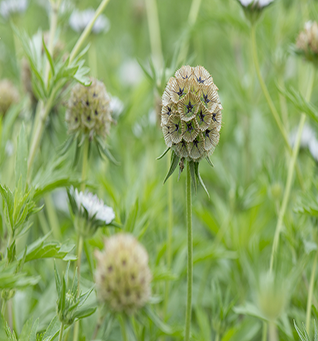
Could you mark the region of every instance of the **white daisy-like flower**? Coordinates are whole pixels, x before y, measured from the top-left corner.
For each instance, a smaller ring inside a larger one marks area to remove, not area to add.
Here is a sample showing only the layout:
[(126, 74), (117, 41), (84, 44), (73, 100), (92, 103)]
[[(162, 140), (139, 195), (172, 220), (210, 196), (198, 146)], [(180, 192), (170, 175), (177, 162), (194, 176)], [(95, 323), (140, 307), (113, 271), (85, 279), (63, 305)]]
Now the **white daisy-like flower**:
[(105, 205), (103, 201), (98, 198), (97, 195), (93, 195), (92, 193), (87, 191), (84, 193), (77, 190), (72, 187), (70, 192), (74, 199), (80, 212), (84, 213), (84, 209), (86, 210), (90, 219), (94, 219), (103, 221), (106, 225), (111, 223), (115, 217), (115, 213), (111, 207)]
[(11, 15), (15, 13), (23, 13), (26, 11), (28, 4), (28, 0), (3, 0), (0, 4), (0, 14), (6, 19), (8, 19), (10, 16)]
[(242, 5), (242, 6), (246, 7), (252, 4), (253, 4), (253, 6), (261, 8), (267, 6), (272, 2), (275, 0), (239, 0), (239, 1)]
[(120, 67), (119, 72), (119, 78), (123, 85), (128, 86), (135, 86), (139, 84), (143, 76), (143, 72), (140, 66), (136, 60), (134, 59), (126, 59), (128, 60), (124, 61)]
[[(86, 27), (95, 15), (95, 11), (92, 7), (83, 11), (75, 10), (71, 15), (69, 20), (69, 24), (74, 31), (78, 32), (82, 32)], [(97, 19), (94, 24), (92, 30), (93, 33), (97, 34), (103, 32), (105, 33), (109, 31), (110, 27), (110, 23), (108, 19), (105, 15), (101, 14)]]
[[(318, 161), (318, 142), (315, 131), (307, 124), (305, 124), (301, 137), (300, 144), (300, 148), (308, 148), (313, 158), (317, 161)], [(295, 143), (298, 130), (298, 128), (295, 128), (290, 135), (289, 139), (290, 141), (291, 147), (293, 148)]]
[(111, 113), (112, 111), (112, 115), (114, 118), (118, 118), (120, 114), (121, 114), (124, 109), (124, 105), (122, 101), (117, 97), (113, 96), (110, 96), (110, 104), (109, 102)]

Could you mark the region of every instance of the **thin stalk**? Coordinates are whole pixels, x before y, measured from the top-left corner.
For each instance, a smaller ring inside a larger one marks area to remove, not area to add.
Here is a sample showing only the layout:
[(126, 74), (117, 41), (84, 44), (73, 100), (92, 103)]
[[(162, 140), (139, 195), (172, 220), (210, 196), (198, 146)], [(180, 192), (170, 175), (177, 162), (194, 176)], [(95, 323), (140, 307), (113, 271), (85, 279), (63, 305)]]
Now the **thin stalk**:
[[(172, 241), (173, 219), (173, 186), (172, 179), (169, 179), (168, 184), (168, 218), (167, 239), (167, 269), (171, 271), (172, 255)], [(167, 312), (169, 299), (170, 282), (166, 280), (165, 289), (165, 293), (164, 312), (165, 317)], [(168, 169), (170, 169), (170, 160), (171, 159), (167, 158)]]
[(53, 233), (54, 238), (58, 240), (61, 240), (61, 235), (59, 223), (55, 208), (53, 203), (52, 198), (50, 194), (49, 194), (44, 197), (45, 205), (48, 217), (49, 222)]
[[(265, 83), (261, 74), (258, 57), (257, 53), (256, 34), (256, 25), (254, 24), (251, 29), (251, 35), (252, 51), (253, 59), (258, 79), (261, 86), (262, 90), (271, 112), (282, 136), (286, 145), (288, 151), (292, 156), (293, 151), (290, 145), (287, 133), (281, 120), (277, 110), (272, 100)], [(298, 178), (301, 186), (303, 189), (303, 181), (299, 167), (296, 164), (296, 169)]]
[[(279, 238), (283, 223), (283, 220), (287, 206), (290, 194), (293, 177), (296, 160), (298, 155), (301, 137), (303, 129), (306, 119), (306, 114), (302, 113), (297, 134), (292, 156), (290, 160), (288, 171), (287, 179), (282, 204), (279, 213), (274, 238), (271, 255), (270, 262), (270, 271), (272, 273), (275, 254), (276, 254), (279, 242)], [(307, 101), (310, 100), (311, 95), (313, 86), (314, 72), (311, 72), (307, 90), (305, 97)]]
[(98, 17), (103, 11), (110, 0), (103, 0), (95, 12), (94, 16), (84, 30), (81, 35), (71, 52), (69, 61), (70, 63), (74, 60), (82, 46), (84, 42), (89, 35), (94, 25), (94, 24)]
[(215, 341), (219, 341), (220, 337), (219, 332), (217, 332), (215, 339)]
[(262, 341), (267, 341), (267, 330), (268, 330), (267, 326), (267, 322), (264, 321), (263, 323), (262, 336)]
[(186, 191), (186, 214), (187, 224), (186, 222), (187, 228), (188, 243), (187, 272), (187, 303), (186, 310), (185, 333), (185, 341), (189, 341), (190, 339), (191, 320), (192, 308), (192, 297), (193, 275), (193, 245), (192, 222), (192, 208), (191, 185), (191, 178), (189, 162), (187, 162), (187, 168)]
[(2, 313), (3, 317), (5, 315), (6, 307), (6, 300), (4, 299), (2, 299), (1, 315)]
[[(77, 272), (78, 282), (77, 291), (77, 295), (79, 295), (80, 283), (81, 258), (83, 247), (83, 239), (82, 232), (84, 227), (82, 226), (83, 222), (79, 220), (77, 231), (78, 235), (77, 244)], [(81, 187), (81, 191), (84, 192), (85, 190), (86, 184), (85, 182), (87, 178), (88, 165), (89, 149), (89, 139), (86, 139), (84, 143), (83, 149), (82, 170), (81, 178), (82, 182)], [(76, 341), (78, 340), (79, 328), (79, 321), (75, 321), (74, 329), (73, 340)]]
[(273, 321), (269, 321), (268, 326), (269, 324), (269, 341), (278, 341), (278, 337), (277, 330), (275, 323)]
[(316, 252), (312, 268), (310, 281), (308, 295), (307, 303), (306, 318), (306, 329), (308, 334), (310, 334), (310, 328), (311, 312), (312, 302), (314, 286), (315, 275), (316, 271), (318, 256), (318, 250), (316, 250)]
[(125, 325), (124, 320), (122, 316), (121, 316), (118, 318), (121, 328), (122, 337), (123, 341), (128, 341), (128, 337)]
[(150, 38), (151, 49), (153, 57), (157, 67), (161, 68), (163, 65), (163, 58), (161, 40), (160, 27), (159, 23), (158, 10), (156, 0), (146, 0), (146, 6), (148, 22), (148, 26)]
[[(61, 3), (61, 0), (57, 0), (55, 3), (55, 1), (51, 1), (52, 13), (51, 12), (50, 25), (49, 37), (48, 46), (48, 51), (50, 52), (51, 56), (53, 56), (54, 44), (54, 39), (56, 31), (57, 25), (59, 8)], [(48, 86), (49, 73), (50, 69), (49, 61), (47, 59), (45, 69), (45, 76), (44, 81), (45, 79), (45, 84)]]
[[(197, 19), (201, 3), (201, 0), (192, 0), (188, 18), (188, 27), (191, 28), (193, 27)], [(188, 39), (185, 39), (183, 44), (180, 49), (180, 55), (179, 53), (178, 63), (184, 62), (185, 59), (188, 53), (189, 46), (189, 42)]]
[(64, 323), (61, 323), (60, 331), (59, 336), (59, 341), (62, 341), (63, 339), (64, 327)]

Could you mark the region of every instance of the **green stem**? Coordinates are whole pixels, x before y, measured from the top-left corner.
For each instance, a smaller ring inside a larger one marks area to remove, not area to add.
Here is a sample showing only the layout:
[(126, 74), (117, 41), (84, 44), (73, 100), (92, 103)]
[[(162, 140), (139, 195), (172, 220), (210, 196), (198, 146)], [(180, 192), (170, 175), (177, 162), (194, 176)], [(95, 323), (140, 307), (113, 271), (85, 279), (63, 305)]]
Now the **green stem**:
[(53, 233), (54, 238), (58, 240), (61, 240), (61, 235), (59, 223), (58, 219), (53, 202), (50, 194), (49, 194), (44, 197), (45, 204), (49, 222)]
[[(171, 271), (172, 255), (172, 241), (173, 219), (173, 184), (171, 178), (168, 182), (168, 219), (167, 240), (167, 269)], [(164, 310), (164, 315), (166, 316), (167, 311), (168, 307), (169, 297), (170, 282), (166, 281), (165, 295)], [(170, 160), (171, 159), (167, 158), (168, 169), (170, 169)]]
[(62, 341), (63, 339), (64, 327), (64, 323), (62, 323), (60, 329), (59, 337), (59, 341)]
[[(270, 271), (272, 273), (275, 254), (276, 254), (279, 242), (279, 238), (283, 223), (283, 220), (287, 206), (290, 194), (293, 177), (294, 171), (295, 166), (299, 150), (300, 142), (303, 129), (306, 119), (306, 114), (302, 113), (297, 134), (292, 156), (290, 160), (288, 171), (287, 179), (285, 188), (283, 200), (279, 213), (274, 238), (271, 255), (270, 262)], [(313, 86), (314, 72), (311, 72), (307, 90), (305, 97), (307, 101), (310, 100), (311, 95)]]
[(109, 1), (110, 0), (103, 0), (95, 12), (94, 16), (91, 20), (89, 24), (88, 24), (75, 45), (71, 52), (69, 61), (70, 63), (74, 60), (82, 46), (84, 42), (89, 35), (93, 27), (95, 22), (100, 14), (102, 13)]
[(267, 326), (267, 322), (264, 321), (263, 324), (262, 337), (262, 341), (267, 341), (267, 328), (268, 330)]
[(124, 320), (122, 316), (118, 316), (120, 317), (118, 318), (121, 328), (122, 335), (123, 341), (128, 341), (128, 337), (125, 325)]
[[(188, 27), (191, 29), (194, 25), (197, 19), (201, 3), (201, 0), (192, 0), (192, 2), (189, 13), (188, 20)], [(180, 49), (180, 52), (178, 60), (178, 64), (180, 63), (184, 63), (185, 60), (187, 56), (189, 47), (189, 43), (188, 38), (186, 38), (183, 43)]]
[(318, 250), (317, 248), (315, 256), (311, 273), (311, 275), (309, 287), (307, 303), (306, 318), (306, 328), (308, 335), (310, 332), (310, 328), (311, 312), (312, 302), (314, 286), (315, 275), (316, 271), (318, 256)]
[(273, 321), (269, 321), (269, 341), (278, 341), (278, 337), (277, 330), (275, 323)]
[(163, 58), (161, 40), (159, 20), (156, 0), (146, 0), (146, 5), (148, 21), (148, 26), (150, 38), (151, 49), (153, 57), (157, 67), (161, 68), (163, 65)]
[[(84, 221), (79, 221), (77, 224), (77, 231), (78, 235), (77, 244), (77, 274), (78, 278), (77, 295), (79, 295), (80, 283), (81, 258), (83, 247), (83, 238), (82, 233), (85, 226), (82, 226), (83, 222)], [(81, 191), (84, 192), (85, 190), (86, 184), (85, 182), (87, 178), (89, 149), (89, 139), (87, 138), (84, 143), (83, 149), (82, 170), (81, 180), (82, 182), (81, 187)], [(76, 341), (78, 340), (79, 332), (79, 321), (75, 321), (74, 329), (73, 340)]]
[[(289, 143), (288, 136), (277, 110), (272, 100), (265, 83), (261, 74), (258, 57), (257, 53), (256, 36), (256, 25), (254, 24), (251, 29), (251, 35), (252, 51), (253, 59), (258, 79), (261, 86), (262, 90), (271, 112), (279, 129), (284, 140), (288, 151), (291, 156), (293, 151)], [(298, 165), (296, 165), (296, 169), (298, 178), (301, 186), (303, 189), (303, 181), (301, 173)]]
[(189, 162), (187, 162), (187, 168), (186, 191), (186, 207), (187, 229), (188, 242), (187, 273), (187, 303), (186, 310), (185, 333), (185, 341), (189, 341), (190, 339), (191, 320), (192, 306), (192, 297), (193, 275), (193, 245), (192, 222), (192, 208), (191, 185), (191, 178)]
[(6, 300), (4, 299), (2, 299), (1, 315), (2, 313), (3, 317), (5, 315), (6, 307)]

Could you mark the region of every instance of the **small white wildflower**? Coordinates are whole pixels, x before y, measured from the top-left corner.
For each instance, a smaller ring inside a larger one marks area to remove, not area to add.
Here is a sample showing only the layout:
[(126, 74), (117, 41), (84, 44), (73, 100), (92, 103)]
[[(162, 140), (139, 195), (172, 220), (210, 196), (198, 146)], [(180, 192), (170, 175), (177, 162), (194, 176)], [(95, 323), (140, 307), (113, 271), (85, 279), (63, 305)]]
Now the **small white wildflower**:
[(111, 223), (115, 218), (115, 214), (112, 208), (105, 205), (103, 201), (98, 198), (97, 195), (93, 195), (93, 194), (87, 191), (84, 193), (72, 188), (71, 190), (71, 194), (74, 198), (76, 202), (79, 211), (84, 213), (84, 209), (87, 211), (89, 218), (104, 221), (106, 225)]
[(123, 85), (128, 86), (135, 86), (139, 84), (142, 78), (143, 74), (141, 68), (136, 60), (132, 59), (127, 59), (129, 60), (124, 61), (119, 70), (119, 77)]
[[(69, 20), (69, 24), (74, 31), (78, 32), (82, 32), (93, 18), (95, 14), (95, 10), (91, 8), (90, 8), (83, 11), (75, 10), (71, 15)], [(109, 31), (110, 27), (110, 23), (108, 19), (105, 15), (101, 14), (97, 19), (94, 24), (92, 30), (93, 33), (97, 34), (103, 32), (105, 33)]]
[[(70, 0), (62, 0), (59, 7), (59, 14), (61, 15), (69, 13), (73, 10), (74, 6), (73, 2)], [(49, 1), (45, 0), (38, 0), (38, 4), (45, 9), (48, 15), (49, 16), (50, 16), (52, 8), (52, 7)]]
[[(314, 130), (308, 125), (306, 123), (303, 129), (300, 142), (300, 147), (302, 148), (308, 148), (312, 140), (316, 140), (316, 136)], [(291, 133), (289, 138), (292, 149), (293, 148), (296, 140), (296, 137), (298, 133), (298, 127), (297, 126)]]
[(14, 150), (14, 146), (12, 142), (13, 141), (8, 140), (5, 146), (5, 154), (6, 152), (7, 156), (11, 156), (12, 155)]
[(242, 6), (246, 7), (252, 4), (253, 4), (253, 6), (260, 8), (268, 6), (270, 3), (274, 1), (275, 0), (239, 0)]
[(0, 14), (6, 19), (7, 19), (11, 16), (10, 15), (17, 13), (23, 13), (26, 11), (28, 4), (28, 0), (3, 0), (0, 4)]
[(117, 97), (113, 96), (110, 96), (110, 104), (109, 102), (110, 109), (112, 113), (112, 116), (115, 118), (119, 117), (119, 116), (122, 112), (124, 109), (124, 105), (122, 101)]
[(309, 144), (309, 150), (311, 154), (315, 161), (318, 161), (318, 141), (315, 137), (315, 139), (312, 139)]

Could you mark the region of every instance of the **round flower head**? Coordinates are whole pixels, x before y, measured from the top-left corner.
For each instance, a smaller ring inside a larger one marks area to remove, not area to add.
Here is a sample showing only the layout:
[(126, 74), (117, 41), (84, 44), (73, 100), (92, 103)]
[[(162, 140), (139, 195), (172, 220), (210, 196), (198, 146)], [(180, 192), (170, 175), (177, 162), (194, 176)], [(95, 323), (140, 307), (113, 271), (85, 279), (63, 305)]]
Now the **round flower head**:
[(175, 77), (171, 77), (165, 89), (162, 99), (161, 125), (166, 145), (171, 148), (178, 157), (191, 161), (198, 162), (213, 153), (215, 147), (218, 143), (222, 117), (221, 110), (223, 109), (217, 92), (218, 88), (213, 82), (212, 77), (204, 67), (200, 66), (194, 67), (184, 66), (175, 73)]
[(301, 54), (302, 55), (309, 61), (317, 62), (318, 52), (318, 26), (317, 22), (308, 21), (305, 25), (304, 29), (299, 35), (296, 42), (297, 53)]
[(238, 1), (243, 8), (246, 16), (248, 20), (252, 23), (256, 22), (258, 20), (263, 9), (270, 5), (275, 0), (238, 0)]
[(149, 299), (150, 295), (150, 283), (152, 278), (148, 263), (148, 255), (145, 249), (132, 235), (121, 233), (113, 236), (105, 240), (105, 249), (101, 252), (96, 250), (95, 255), (97, 259), (97, 268), (95, 277), (98, 295), (100, 300), (108, 305), (109, 309), (113, 312), (124, 312), (130, 314), (143, 307)]
[[(82, 32), (90, 22), (94, 16), (95, 14), (95, 10), (91, 8), (90, 8), (83, 11), (79, 11), (77, 10), (73, 11), (71, 15), (69, 20), (69, 24), (74, 31), (78, 32)], [(97, 19), (94, 24), (92, 30), (93, 33), (97, 34), (103, 32), (105, 33), (109, 31), (110, 27), (110, 23), (108, 19), (105, 15), (101, 14)]]
[(103, 83), (95, 79), (91, 79), (91, 85), (87, 87), (78, 83), (73, 87), (70, 98), (68, 102), (68, 109), (66, 115), (66, 121), (68, 125), (68, 131), (70, 134), (77, 133), (88, 135), (92, 139), (95, 137), (101, 137), (105, 138), (109, 133), (110, 127), (112, 120), (110, 106), (110, 98)]
[(11, 81), (7, 79), (4, 79), (0, 81), (0, 116), (5, 115), (8, 110), (12, 104), (17, 103), (19, 99), (19, 94), (16, 88)]
[(26, 10), (28, 5), (28, 1), (26, 0), (3, 0), (0, 4), (0, 14), (6, 19), (7, 19), (12, 15), (18, 13), (24, 13)]

